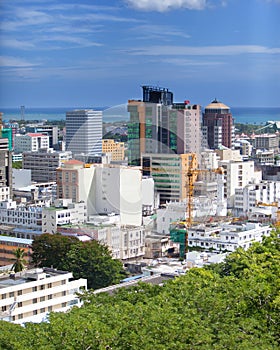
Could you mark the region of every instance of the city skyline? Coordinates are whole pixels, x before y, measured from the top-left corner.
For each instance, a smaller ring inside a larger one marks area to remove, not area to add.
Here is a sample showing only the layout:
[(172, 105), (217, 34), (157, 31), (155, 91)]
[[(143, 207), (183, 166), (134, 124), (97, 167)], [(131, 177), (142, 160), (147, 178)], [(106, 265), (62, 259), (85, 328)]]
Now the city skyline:
[(82, 0), (78, 3), (68, 0), (62, 3), (57, 0), (26, 0), (23, 7), (21, 0), (1, 4), (2, 15), (1, 44), (1, 65), (0, 104), (1, 108), (25, 105), (32, 107), (96, 106), (109, 106), (126, 103), (128, 99), (142, 99), (141, 86), (146, 84), (169, 88), (176, 96), (175, 103), (189, 99), (192, 103), (207, 105), (215, 98), (230, 106), (267, 106), (278, 107), (280, 86), (280, 44), (278, 34), (280, 30), (280, 0), (223, 0), (219, 1), (205, 0), (118, 0), (98, 1)]

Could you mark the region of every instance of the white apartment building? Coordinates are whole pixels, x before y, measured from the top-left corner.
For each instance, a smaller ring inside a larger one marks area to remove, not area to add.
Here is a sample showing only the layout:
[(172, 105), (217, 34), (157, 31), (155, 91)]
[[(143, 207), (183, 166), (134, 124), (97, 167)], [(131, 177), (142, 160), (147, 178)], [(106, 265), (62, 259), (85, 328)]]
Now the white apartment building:
[[(42, 223), (42, 208), (37, 206), (31, 205), (28, 206), (24, 205), (17, 205), (15, 201), (9, 200), (5, 200), (7, 201), (0, 202), (0, 225), (8, 225), (24, 229), (28, 229), (37, 231), (41, 231)], [(24, 237), (28, 239), (32, 237)]]
[(239, 247), (247, 249), (251, 246), (253, 242), (261, 242), (263, 236), (269, 236), (272, 228), (267, 225), (263, 226), (258, 223), (248, 223), (244, 224), (226, 224), (219, 226), (210, 226), (200, 225), (195, 227), (191, 227), (188, 231), (188, 246), (194, 248), (196, 247), (205, 249), (206, 251), (213, 250), (218, 252), (223, 251), (227, 251), (232, 252)]
[(57, 226), (68, 224), (77, 224), (81, 223), (82, 224), (86, 221), (87, 217), (87, 212), (86, 207), (84, 202), (78, 203), (72, 203), (72, 199), (58, 199), (54, 201), (54, 206), (48, 207), (44, 207), (42, 210), (42, 233), (56, 234), (57, 230)]
[(61, 152), (55, 151), (52, 148), (48, 149), (41, 149), (35, 152), (23, 152), (23, 169), (27, 169), (31, 170), (31, 177), (32, 181), (39, 182), (45, 182), (56, 181), (56, 169), (62, 166), (62, 164), (72, 158), (72, 153), (67, 151)]
[(247, 216), (251, 213), (255, 211), (255, 209), (259, 203), (263, 203), (266, 205), (272, 204), (278, 202), (280, 199), (280, 181), (270, 181), (262, 180), (260, 182), (248, 185), (243, 188), (238, 188), (235, 190), (234, 209), (233, 215), (238, 216)]
[(263, 165), (274, 165), (275, 161), (275, 155), (274, 151), (269, 151), (265, 150), (265, 151), (257, 149), (255, 156), (256, 161), (260, 164)]
[(223, 161), (219, 161), (219, 166), (222, 166), (224, 169), (224, 195), (227, 200), (227, 204), (228, 208), (233, 208), (234, 204), (235, 190), (237, 188), (243, 188), (250, 183), (257, 182), (261, 180), (262, 175), (261, 171), (255, 171), (254, 166), (254, 161), (235, 161), (225, 160)]
[(113, 258), (123, 260), (127, 260), (139, 258), (143, 257), (145, 253), (145, 231), (144, 227), (140, 226), (139, 227), (129, 226), (120, 227), (114, 226), (98, 229), (98, 241), (102, 243), (107, 245), (110, 249), (112, 253)]
[(35, 152), (42, 148), (44, 149), (48, 149), (49, 147), (49, 137), (50, 136), (39, 133), (29, 133), (25, 135), (18, 135), (20, 134), (15, 135), (14, 140), (14, 152), (16, 153), (31, 152)]
[(22, 273), (18, 273), (8, 276), (6, 275), (0, 276), (0, 320), (8, 321), (14, 323), (22, 324), (26, 322), (40, 322), (45, 320), (49, 312), (65, 312), (73, 306), (81, 306), (81, 302), (77, 294), (87, 289), (87, 283), (86, 279), (73, 280), (73, 276), (71, 272), (63, 271), (59, 271), (55, 269), (47, 268), (40, 269), (28, 270)]
[(120, 224), (120, 217), (117, 215), (104, 215), (100, 216), (91, 216), (91, 222), (84, 225), (67, 225), (58, 227), (58, 232), (64, 235), (85, 235), (102, 243), (109, 247), (113, 258), (123, 260), (137, 259), (143, 257), (145, 252), (145, 228), (142, 226), (128, 226), (130, 225), (122, 226)]
[(65, 163), (64, 166), (57, 170), (57, 194), (58, 198), (72, 198), (73, 202), (83, 201), (86, 203), (88, 216), (95, 214), (106, 214), (115, 213), (120, 215), (122, 225), (129, 225), (140, 226), (142, 222), (142, 176), (141, 171), (137, 168), (131, 168), (123, 166), (118, 166), (101, 164), (97, 165), (87, 165), (82, 162), (76, 160), (72, 160)]
[(102, 111), (90, 110), (74, 110), (66, 113), (66, 150), (71, 151), (74, 155), (78, 154), (91, 155), (100, 155), (102, 152)]

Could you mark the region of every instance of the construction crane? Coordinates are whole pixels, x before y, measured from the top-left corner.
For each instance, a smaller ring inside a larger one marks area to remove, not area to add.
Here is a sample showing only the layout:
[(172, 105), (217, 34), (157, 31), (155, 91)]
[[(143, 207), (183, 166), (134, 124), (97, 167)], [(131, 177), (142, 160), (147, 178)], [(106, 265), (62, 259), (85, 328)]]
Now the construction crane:
[(188, 200), (187, 202), (186, 215), (187, 213), (185, 228), (186, 226), (185, 247), (185, 256), (186, 256), (188, 244), (188, 236), (187, 229), (190, 228), (193, 222), (193, 218), (192, 213), (193, 209), (194, 189), (194, 184), (196, 180), (198, 175), (202, 173), (208, 173), (210, 172), (222, 175), (224, 174), (224, 169), (221, 167), (214, 169), (199, 169), (195, 168), (195, 158), (193, 155), (192, 157), (189, 168), (186, 175), (187, 179), (188, 197), (187, 195)]

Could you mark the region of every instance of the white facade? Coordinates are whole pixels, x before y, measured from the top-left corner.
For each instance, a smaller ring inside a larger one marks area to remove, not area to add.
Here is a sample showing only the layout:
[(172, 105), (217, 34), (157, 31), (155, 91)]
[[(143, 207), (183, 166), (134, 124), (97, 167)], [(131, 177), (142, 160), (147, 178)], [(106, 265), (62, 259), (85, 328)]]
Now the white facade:
[(142, 222), (142, 176), (141, 171), (137, 168), (130, 168), (122, 166), (105, 165), (105, 164), (87, 166), (75, 160), (65, 163), (64, 167), (57, 170), (58, 198), (72, 198), (73, 202), (82, 201), (86, 202), (88, 216), (96, 214), (106, 214), (115, 213), (120, 215), (121, 225), (125, 225), (140, 226)]
[(270, 204), (278, 202), (280, 199), (280, 181), (267, 181), (263, 180), (258, 183), (248, 185), (243, 188), (236, 189), (235, 192), (234, 211), (234, 215), (239, 216), (243, 216), (241, 215), (247, 216), (254, 211), (257, 206), (258, 202), (264, 203), (269, 205)]
[(10, 198), (10, 188), (5, 186), (0, 186), (0, 202), (4, 201), (8, 201)]
[(73, 280), (73, 276), (71, 272), (62, 271), (58, 271), (54, 269), (45, 268), (41, 269), (28, 270), (23, 273), (18, 273), (10, 277), (6, 276), (0, 278), (0, 320), (3, 320), (21, 324), (27, 322), (40, 322), (44, 320), (49, 312), (55, 311), (60, 312), (64, 312), (68, 310), (73, 306), (81, 306), (81, 302), (76, 294), (87, 288), (87, 282), (85, 279)]
[(6, 201), (0, 202), (0, 224), (6, 225), (10, 225), (16, 227), (24, 229), (28, 229), (37, 230), (41, 231), (42, 223), (42, 208), (37, 206), (29, 205), (30, 206), (22, 205), (17, 205), (15, 201), (10, 200)]
[(170, 228), (170, 223), (185, 220), (186, 216), (186, 202), (180, 201), (182, 202), (171, 202), (166, 204), (166, 208), (157, 210), (157, 216), (156, 220), (157, 230), (156, 228), (157, 233), (162, 234), (169, 234)]
[(143, 215), (151, 215), (154, 213), (154, 209), (158, 206), (156, 202), (157, 195), (156, 197), (155, 194), (154, 181), (152, 177), (144, 177), (146, 176), (142, 177), (142, 207)]
[(102, 229), (98, 229), (98, 241), (102, 243), (107, 245), (110, 249), (112, 253), (113, 258), (124, 260), (134, 259), (139, 258), (144, 256), (145, 250), (145, 231), (143, 227), (136, 227), (130, 226), (124, 227), (110, 226)]
[(258, 223), (247, 223), (245, 224), (225, 224), (221, 226), (214, 226), (207, 227), (204, 225), (199, 226), (190, 228), (188, 232), (188, 245), (193, 248), (197, 247), (202, 248), (206, 250), (223, 251), (225, 250), (231, 252), (235, 250), (239, 247), (247, 249), (251, 246), (253, 242), (261, 242), (263, 236), (268, 236), (272, 229), (268, 226), (263, 226)]
[(100, 155), (102, 152), (102, 111), (88, 110), (74, 110), (66, 113), (66, 149), (74, 154), (96, 155), (96, 154)]
[(57, 226), (68, 224), (76, 224), (81, 223), (81, 224), (85, 222), (87, 218), (87, 213), (85, 203), (72, 203), (71, 199), (65, 200), (67, 199), (59, 199), (55, 201), (55, 202), (53, 207), (46, 207), (42, 209), (42, 233), (56, 234), (57, 230)]
[(231, 161), (220, 161), (218, 164), (224, 168), (224, 181), (225, 179), (224, 188), (224, 195), (227, 200), (227, 204), (228, 208), (232, 208), (234, 205), (235, 188), (243, 188), (250, 183), (257, 182), (261, 180), (262, 172), (255, 172), (254, 167), (254, 162), (252, 161), (239, 162), (235, 161)]
[(31, 170), (27, 169), (13, 169), (12, 173), (13, 187), (15, 189), (26, 187), (31, 185)]
[(48, 149), (49, 147), (49, 136), (38, 133), (29, 133), (25, 135), (15, 135), (14, 140), (14, 152), (17, 153), (30, 152), (35, 152), (39, 150), (40, 149)]
[(142, 187), (141, 185), (142, 175), (139, 169), (124, 167), (102, 166), (104, 167), (97, 167), (95, 173), (95, 204), (96, 212), (100, 214), (107, 214), (113, 212), (120, 215), (120, 221), (121, 225), (125, 225), (140, 226), (142, 222)]

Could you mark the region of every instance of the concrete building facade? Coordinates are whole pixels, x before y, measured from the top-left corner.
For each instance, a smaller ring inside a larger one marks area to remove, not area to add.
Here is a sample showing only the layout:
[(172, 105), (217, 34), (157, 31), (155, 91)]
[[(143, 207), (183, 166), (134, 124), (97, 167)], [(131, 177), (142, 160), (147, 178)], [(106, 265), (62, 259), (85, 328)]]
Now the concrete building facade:
[(125, 147), (124, 142), (116, 142), (115, 140), (111, 139), (103, 139), (102, 142), (102, 152), (105, 153), (110, 153), (111, 155), (111, 160), (114, 161), (120, 161), (124, 160), (125, 156)]
[(66, 150), (71, 151), (74, 155), (78, 154), (82, 154), (90, 156), (99, 155), (102, 153), (102, 111), (90, 110), (74, 110), (66, 113)]
[(254, 162), (252, 161), (246, 161), (242, 162), (234, 161), (219, 161), (219, 165), (224, 168), (224, 195), (227, 200), (227, 204), (228, 208), (233, 208), (234, 206), (235, 188), (243, 188), (249, 184), (249, 183), (256, 182), (260, 181), (262, 177), (261, 171), (255, 171)]
[(42, 233), (46, 233), (53, 234), (57, 233), (57, 227), (62, 225), (69, 224), (82, 224), (86, 222), (87, 218), (87, 212), (86, 207), (84, 202), (76, 203), (72, 203), (72, 199), (58, 199), (54, 201), (54, 206), (46, 207), (42, 208)]
[(35, 152), (24, 152), (23, 155), (23, 164), (22, 162), (23, 169), (27, 169), (31, 170), (31, 177), (32, 181), (39, 182), (49, 182), (56, 181), (56, 169), (62, 166), (62, 164), (72, 158), (72, 153), (68, 151), (61, 152), (50, 149), (41, 149)]
[(235, 250), (239, 247), (247, 249), (251, 246), (253, 242), (261, 242), (264, 236), (269, 236), (272, 228), (267, 225), (262, 225), (258, 223), (248, 223), (244, 224), (229, 224), (220, 226), (210, 227), (203, 226), (193, 227), (188, 230), (188, 244), (192, 249), (199, 248), (205, 249), (206, 251), (213, 250), (218, 252), (225, 251), (233, 252)]
[(55, 269), (47, 268), (40, 269), (28, 270), (23, 273), (19, 273), (9, 276), (0, 277), (0, 320), (8, 321), (14, 323), (22, 324), (26, 322), (40, 322), (45, 319), (49, 312), (65, 312), (74, 306), (81, 306), (82, 304), (77, 294), (87, 289), (87, 281), (84, 279), (74, 280), (72, 272), (63, 271), (59, 271)]
[(49, 148), (49, 136), (41, 133), (29, 133), (25, 135), (15, 135), (14, 140), (14, 153), (33, 152), (37, 152), (40, 148), (47, 149)]

